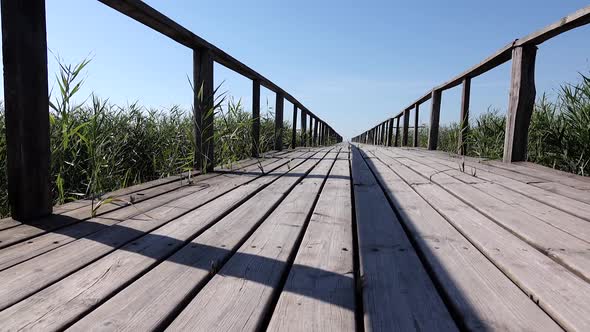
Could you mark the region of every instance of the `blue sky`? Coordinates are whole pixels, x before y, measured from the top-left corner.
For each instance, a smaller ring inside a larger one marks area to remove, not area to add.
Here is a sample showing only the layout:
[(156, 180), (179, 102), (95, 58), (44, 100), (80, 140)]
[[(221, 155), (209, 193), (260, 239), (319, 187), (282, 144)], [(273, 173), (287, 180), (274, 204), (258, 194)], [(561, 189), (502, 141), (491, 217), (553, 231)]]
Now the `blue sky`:
[[(395, 114), (424, 93), (482, 60), (496, 50), (515, 39), (543, 27), (589, 4), (581, 0), (555, 1), (542, 0), (452, 1), (225, 1), (145, 1), (203, 38), (216, 45), (284, 88), (346, 137), (351, 137)], [(48, 47), (68, 63), (74, 63), (90, 55), (93, 59), (87, 70), (85, 86), (80, 98), (94, 92), (99, 96), (120, 104), (138, 100), (147, 107), (169, 107), (176, 104), (189, 108), (193, 96), (186, 78), (192, 71), (192, 51), (124, 16), (97, 1), (47, 0)], [(578, 72), (590, 74), (590, 26), (585, 26), (560, 36), (541, 45), (537, 57), (537, 92), (555, 96), (560, 83), (578, 81)], [(509, 62), (473, 80), (471, 112), (477, 114), (491, 106), (505, 112), (507, 106), (510, 69)], [(223, 82), (222, 90), (242, 101), (248, 111), (251, 103), (251, 82), (217, 64), (215, 75), (216, 84)], [(459, 86), (443, 93), (441, 121), (447, 123), (459, 119), (460, 90)], [(55, 85), (56, 62), (49, 54), (50, 87)], [(262, 89), (262, 104), (274, 105), (274, 94)], [(420, 122), (427, 122), (430, 103), (421, 105)], [(291, 119), (292, 104), (285, 103), (285, 119)]]

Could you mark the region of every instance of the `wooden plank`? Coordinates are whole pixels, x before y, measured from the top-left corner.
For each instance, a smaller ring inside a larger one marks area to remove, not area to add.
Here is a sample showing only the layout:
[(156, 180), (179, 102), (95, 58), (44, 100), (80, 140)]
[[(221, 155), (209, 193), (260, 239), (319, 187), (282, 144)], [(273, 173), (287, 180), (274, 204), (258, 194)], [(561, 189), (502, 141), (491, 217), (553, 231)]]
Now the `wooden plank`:
[(527, 45), (538, 45), (549, 39), (550, 39), (560, 34), (570, 30), (590, 23), (590, 6), (586, 6), (573, 13), (562, 18), (558, 21), (546, 27), (517, 40), (514, 46)]
[(590, 329), (590, 285), (570, 272), (565, 268), (519, 239), (509, 232), (448, 193), (436, 185), (421, 185), (414, 188), (425, 199), (466, 237), (533, 300), (561, 326), (567, 330), (575, 330), (584, 331)]
[(536, 53), (537, 47), (533, 46), (523, 46), (515, 47), (512, 51), (512, 61), (511, 82), (508, 112), (506, 122), (504, 149), (503, 162), (522, 161), (526, 160), (526, 156), (528, 144), (528, 130), (533, 110), (536, 95), (534, 74)]
[(457, 329), (450, 315), (402, 228), (399, 221), (378, 184), (357, 149), (352, 149), (352, 171), (361, 274), (362, 292), (365, 330), (399, 331), (412, 330), (431, 330), (444, 331)]
[[(223, 257), (231, 255), (233, 247), (242, 241), (283, 197), (281, 193), (289, 191), (318, 161), (312, 158), (295, 167), (285, 165), (263, 178), (268, 187), (252, 183), (241, 187), (225, 196), (210, 203), (121, 248), (77, 272), (8, 309), (0, 314), (6, 328), (19, 328), (25, 326), (36, 330), (60, 329), (93, 308), (98, 303), (129, 283), (155, 264), (161, 263), (130, 286), (70, 329), (86, 331), (98, 326), (130, 330), (150, 330), (156, 328), (195, 287), (208, 279), (214, 261), (224, 262)], [(232, 206), (245, 198), (250, 198), (227, 215)], [(26, 314), (13, 314), (27, 307)], [(117, 303), (115, 310), (111, 310), (113, 303)], [(288, 172), (294, 176), (281, 176)], [(200, 280), (192, 278), (200, 275)], [(308, 153), (309, 158), (315, 153)]]
[[(214, 200), (231, 191), (260, 177), (259, 183), (264, 183), (265, 177), (256, 176), (257, 169), (252, 169), (249, 173), (234, 178), (227, 181), (228, 185), (205, 196), (198, 199), (188, 196), (171, 204), (158, 207), (143, 214), (92, 234), (88, 236), (26, 261), (20, 264), (0, 272), (0, 310), (21, 300), (43, 287), (56, 281), (91, 262), (136, 239), (197, 208)], [(288, 159), (276, 167), (289, 163)], [(194, 194), (200, 195), (200, 191)]]
[[(388, 163), (388, 167), (380, 160), (372, 157), (366, 159), (369, 166), (377, 176), (390, 200), (398, 211), (403, 223), (427, 262), (455, 315), (459, 320), (458, 324), (465, 330), (503, 330), (510, 331), (561, 330), (558, 326), (508, 278), (499, 270), (421, 197), (411, 188), (410, 183), (420, 182), (420, 175), (397, 163)], [(380, 156), (377, 149), (375, 155)]]
[(355, 290), (353, 260), (352, 209), (348, 153), (341, 153), (336, 161), (323, 189), (298, 252), (267, 329), (269, 331), (353, 331), (355, 327)]
[[(537, 187), (517, 181), (507, 177), (498, 175), (494, 173), (486, 171), (481, 165), (474, 165), (477, 177), (483, 180), (498, 184), (545, 204), (580, 218), (590, 221), (590, 205), (553, 193)], [(457, 167), (458, 163), (456, 161), (452, 161), (440, 159), (443, 162), (451, 167)], [(441, 156), (440, 154), (436, 156)]]
[(293, 251), (297, 249), (299, 239), (305, 231), (306, 225), (324, 181), (334, 161), (335, 156), (321, 161), (284, 200), (211, 280), (191, 301), (168, 327), (167, 330), (201, 330), (206, 331), (239, 329), (244, 330), (260, 329), (270, 308), (275, 288), (279, 286), (282, 276), (289, 270), (289, 261)]
[(590, 183), (590, 176), (584, 176), (563, 171), (548, 167), (542, 165), (529, 162), (515, 162), (510, 165), (515, 165), (527, 167), (527, 168), (539, 170), (544, 173), (548, 173), (556, 175), (562, 178), (566, 177), (577, 181), (586, 182)]
[(542, 220), (530, 215), (518, 208), (503, 202), (469, 184), (464, 183), (443, 172), (438, 171), (424, 164), (403, 158), (394, 160), (385, 156), (385, 162), (398, 162), (410, 168), (421, 175), (427, 180), (440, 185), (443, 189), (488, 218), (509, 231), (541, 252), (545, 254), (574, 272), (586, 280), (590, 281), (590, 244), (581, 240)]
[(459, 152), (460, 155), (465, 155), (468, 150), (468, 145), (467, 139), (469, 131), (469, 118), (470, 96), (471, 78), (466, 77), (463, 80), (460, 117), (460, 126), (461, 130), (459, 134), (458, 140)]
[(428, 146), (428, 150), (437, 150), (439, 129), (440, 114), (441, 104), (442, 90), (432, 90), (432, 101), (429, 128)]
[(461, 172), (455, 169), (450, 171), (448, 165), (442, 161), (425, 157), (414, 157), (407, 155), (412, 160), (424, 163), (435, 169), (439, 172), (443, 171), (447, 174), (466, 183), (470, 183), (475, 187), (490, 195), (494, 196), (495, 198), (520, 209), (531, 215), (584, 241), (590, 242), (590, 228), (587, 221), (567, 213), (530, 198), (524, 195), (497, 184), (486, 181), (473, 181), (470, 179), (477, 179), (469, 174), (477, 171), (467, 167), (465, 172)]
[(12, 218), (19, 221), (27, 221), (50, 215), (52, 210), (50, 159), (49, 116), (45, 0), (33, 0), (24, 5), (20, 2), (8, 1), (1, 1), (2, 47), (4, 78), (4, 96), (6, 148), (6, 171), (8, 200)]

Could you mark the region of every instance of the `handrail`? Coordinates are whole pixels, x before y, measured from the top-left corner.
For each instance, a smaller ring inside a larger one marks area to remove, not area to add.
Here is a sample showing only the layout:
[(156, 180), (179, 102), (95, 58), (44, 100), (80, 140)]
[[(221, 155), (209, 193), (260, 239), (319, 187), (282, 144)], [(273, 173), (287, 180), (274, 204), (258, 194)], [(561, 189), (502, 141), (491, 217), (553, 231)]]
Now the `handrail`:
[[(49, 113), (45, 0), (28, 0), (26, 7), (17, 1), (2, 0), (1, 16), (3, 45), (6, 133), (8, 146), (7, 157), (8, 193), (13, 219), (25, 221), (51, 215), (52, 209), (49, 138)], [(262, 75), (140, 0), (98, 0), (102, 3), (193, 50), (194, 108), (195, 138), (195, 167), (202, 171), (212, 171), (214, 167), (213, 120), (212, 112), (214, 97), (214, 61), (252, 80), (253, 89), (252, 124), (252, 155), (257, 157), (260, 131), (260, 85), (276, 93), (275, 122), (275, 150), (283, 150), (283, 104), (285, 99), (294, 105), (293, 129), (291, 147), (297, 147), (297, 109), (301, 110), (301, 145), (306, 146), (324, 145), (342, 141), (342, 136), (290, 94)], [(309, 117), (309, 132), (306, 124)]]
[[(533, 108), (535, 95), (534, 71), (536, 52), (536, 47), (542, 43), (558, 35), (573, 29), (590, 23), (590, 6), (587, 6), (543, 28), (510, 43), (500, 49), (481, 62), (440, 85), (436, 86), (391, 118), (399, 121), (400, 117), (404, 117), (404, 132), (406, 132), (411, 109), (415, 109), (415, 124), (418, 120), (418, 111), (419, 105), (433, 98), (431, 112), (428, 148), (433, 150), (437, 148), (439, 119), (442, 92), (457, 86), (463, 83), (463, 90), (461, 108), (461, 119), (462, 130), (459, 139), (460, 153), (465, 154), (465, 137), (468, 129), (470, 86), (470, 80), (500, 65), (512, 60), (511, 88), (504, 147), (504, 162), (523, 161), (526, 156), (526, 148), (528, 137), (528, 129)], [(388, 130), (390, 136), (394, 129), (391, 121), (387, 120), (355, 137), (351, 141), (373, 144), (389, 144), (390, 142), (379, 140), (377, 136), (380, 126), (386, 126), (380, 130)], [(414, 146), (418, 145), (416, 137), (414, 137)], [(395, 147), (398, 140), (396, 136)]]

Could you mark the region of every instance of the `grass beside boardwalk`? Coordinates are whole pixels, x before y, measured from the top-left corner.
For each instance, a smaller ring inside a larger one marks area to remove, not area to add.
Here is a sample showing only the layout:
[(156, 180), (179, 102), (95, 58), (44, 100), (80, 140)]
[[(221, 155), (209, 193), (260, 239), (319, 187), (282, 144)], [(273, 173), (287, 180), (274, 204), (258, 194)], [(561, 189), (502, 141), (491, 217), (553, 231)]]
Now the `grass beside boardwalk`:
[[(87, 197), (98, 197), (103, 193), (192, 169), (194, 157), (194, 130), (191, 111), (174, 106), (169, 109), (149, 109), (137, 103), (121, 106), (93, 96), (82, 104), (74, 104), (73, 100), (81, 85), (80, 75), (87, 62), (74, 66), (62, 66), (58, 79), (59, 95), (53, 97), (50, 112), (51, 164), (54, 200), (56, 204)], [(550, 101), (543, 96), (537, 101), (529, 132), (528, 160), (569, 172), (588, 176), (590, 172), (590, 79), (582, 76), (579, 83), (564, 85), (555, 101)], [(251, 125), (253, 119), (240, 102), (227, 97), (215, 111), (215, 164), (227, 164), (249, 157), (252, 149)], [(500, 159), (503, 152), (505, 116), (490, 109), (471, 121), (467, 142), (469, 155), (483, 158)], [(0, 216), (8, 215), (4, 108), (0, 106)], [(260, 152), (271, 150), (274, 143), (274, 115), (268, 106), (261, 118)], [(457, 138), (460, 131), (457, 123), (440, 127), (439, 150), (458, 152)], [(289, 122), (284, 122), (283, 146), (290, 145), (292, 129)], [(426, 147), (428, 128), (419, 128), (420, 145)], [(413, 143), (412, 130), (408, 141)]]

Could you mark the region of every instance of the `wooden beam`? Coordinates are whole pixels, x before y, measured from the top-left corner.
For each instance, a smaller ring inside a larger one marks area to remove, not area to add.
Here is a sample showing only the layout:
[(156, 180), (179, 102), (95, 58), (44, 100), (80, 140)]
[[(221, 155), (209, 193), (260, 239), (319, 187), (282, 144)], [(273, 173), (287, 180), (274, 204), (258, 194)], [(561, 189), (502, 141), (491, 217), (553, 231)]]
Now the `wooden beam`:
[(275, 144), (275, 150), (281, 151), (283, 148), (283, 118), (284, 98), (281, 93), (276, 93), (275, 110), (275, 130), (274, 134)]
[(315, 119), (314, 117), (314, 122), (313, 139), (313, 146), (318, 146), (318, 121), (317, 117)]
[(303, 110), (301, 110), (300, 118), (301, 124), (301, 146), (307, 146), (307, 116), (305, 111)]
[(440, 117), (441, 99), (442, 91), (440, 90), (432, 90), (432, 101), (430, 121), (429, 135), (428, 144), (428, 150), (436, 150), (438, 142), (439, 123)]
[(49, 105), (48, 94), (47, 54), (45, 0), (34, 0), (25, 2), (8, 0), (2, 0), (1, 5), (3, 66), (4, 70), (4, 96), (7, 154), (7, 166), (8, 196), (12, 219), (26, 221), (52, 214), (51, 174), (50, 169)]
[(503, 162), (524, 161), (526, 157), (528, 141), (528, 130), (534, 106), (536, 93), (534, 76), (536, 52), (537, 46), (521, 46), (515, 48), (512, 53), (512, 58), (511, 85), (507, 119), (506, 124)]
[(393, 118), (390, 118), (388, 121), (388, 132), (387, 145), (391, 147), (393, 144)]
[(408, 144), (409, 125), (410, 115), (410, 110), (406, 109), (404, 112), (403, 116), (404, 118), (403, 125), (403, 129), (402, 146), (407, 146)]
[(461, 130), (459, 134), (458, 141), (459, 151), (458, 151), (460, 155), (466, 155), (468, 148), (467, 143), (467, 139), (469, 131), (469, 113), (470, 97), (470, 93), (471, 79), (467, 77), (463, 79), (462, 100), (461, 98), (460, 126)]
[(253, 80), (252, 109), (252, 151), (251, 153), (252, 157), (259, 157), (261, 153), (260, 140), (260, 81), (256, 80)]
[(395, 141), (394, 146), (398, 147), (399, 145), (399, 137), (400, 117), (396, 117), (396, 126), (395, 137)]
[(193, 54), (194, 61), (193, 65), (195, 86), (194, 87), (194, 102), (196, 106), (194, 108), (196, 148), (195, 155), (196, 160), (195, 165), (196, 169), (203, 171), (213, 171), (214, 167), (214, 102), (214, 77), (213, 60), (210, 50), (202, 48), (194, 50)]
[(413, 143), (414, 147), (418, 147), (419, 145), (419, 104), (415, 104), (415, 108), (414, 127), (414, 141)]
[(294, 103), (293, 108), (293, 115), (292, 132), (291, 148), (296, 148), (297, 146), (297, 107)]

